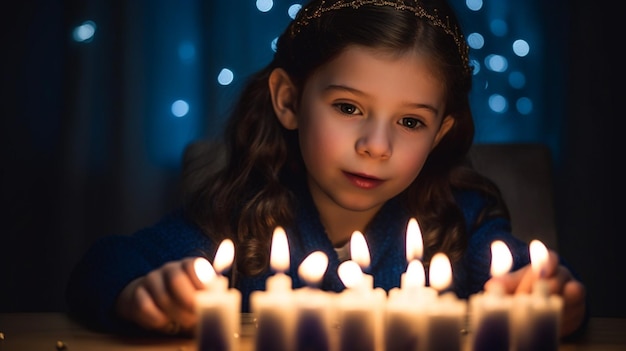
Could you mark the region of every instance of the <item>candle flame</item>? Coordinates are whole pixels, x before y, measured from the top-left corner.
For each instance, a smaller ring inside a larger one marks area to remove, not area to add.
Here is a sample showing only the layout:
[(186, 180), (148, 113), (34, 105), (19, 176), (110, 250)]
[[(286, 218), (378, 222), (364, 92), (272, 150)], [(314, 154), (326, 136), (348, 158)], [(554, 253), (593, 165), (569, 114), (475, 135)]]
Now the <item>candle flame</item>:
[(298, 272), (300, 276), (307, 284), (311, 285), (315, 285), (319, 283), (322, 279), (327, 269), (328, 263), (328, 257), (324, 252), (320, 251), (315, 251), (310, 254), (306, 257), (298, 268)]
[(350, 245), (351, 259), (359, 265), (361, 269), (365, 269), (369, 267), (370, 263), (370, 258), (368, 246), (365, 239), (364, 235), (359, 231), (354, 231), (351, 237)]
[(289, 251), (287, 238), (285, 230), (281, 226), (277, 226), (274, 231), (271, 245), (270, 260), (270, 264), (271, 268), (277, 272), (286, 272), (289, 267)]
[(409, 264), (407, 268), (405, 281), (407, 284), (407, 286), (421, 287), (425, 286), (425, 270), (423, 265), (421, 261), (414, 259)]
[(358, 286), (363, 283), (364, 279), (363, 273), (359, 265), (354, 260), (348, 260), (341, 263), (338, 268), (338, 274), (341, 280), (346, 287), (350, 288), (354, 288)]
[(452, 274), (451, 265), (448, 257), (443, 253), (440, 252), (435, 254), (431, 260), (429, 272), (429, 281), (431, 286), (438, 291), (442, 291), (448, 287), (451, 283), (452, 279)]
[(204, 258), (200, 257), (195, 259), (193, 265), (194, 271), (198, 279), (206, 286), (215, 278), (216, 274), (210, 262)]
[(421, 230), (417, 221), (415, 218), (411, 218), (408, 223), (407, 227), (406, 236), (406, 256), (408, 263), (415, 259), (421, 260), (423, 255), (423, 239), (422, 235)]
[(497, 240), (491, 243), (491, 275), (494, 277), (499, 277), (503, 275), (508, 273), (512, 267), (513, 261), (512, 255), (508, 247), (502, 240)]
[(216, 253), (213, 263), (214, 268), (218, 273), (223, 274), (226, 270), (230, 268), (233, 262), (234, 258), (234, 254), (235, 250), (233, 241), (230, 239), (224, 239), (220, 244)]
[(545, 271), (548, 260), (549, 255), (547, 247), (540, 241), (535, 239), (530, 242), (529, 248), (532, 268), (536, 275), (542, 277), (545, 273)]

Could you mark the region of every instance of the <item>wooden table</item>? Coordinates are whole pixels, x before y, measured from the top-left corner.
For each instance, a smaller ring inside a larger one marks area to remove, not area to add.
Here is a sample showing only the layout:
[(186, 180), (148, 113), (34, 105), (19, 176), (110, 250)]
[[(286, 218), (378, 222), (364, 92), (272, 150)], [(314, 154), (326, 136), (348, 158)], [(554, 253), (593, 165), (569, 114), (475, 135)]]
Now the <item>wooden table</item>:
[[(193, 351), (197, 349), (195, 340), (191, 339), (162, 337), (148, 338), (130, 338), (93, 332), (72, 321), (62, 313), (0, 313), (0, 351), (60, 350), (69, 351), (77, 351), (81, 350), (96, 351), (102, 350), (113, 351), (123, 350), (134, 351)], [(600, 351), (609, 351), (626, 350), (626, 319), (614, 318), (592, 318), (585, 336), (573, 343), (562, 343), (558, 351), (573, 351), (577, 350)], [(242, 332), (241, 345), (240, 351), (253, 351), (253, 327), (244, 325)]]

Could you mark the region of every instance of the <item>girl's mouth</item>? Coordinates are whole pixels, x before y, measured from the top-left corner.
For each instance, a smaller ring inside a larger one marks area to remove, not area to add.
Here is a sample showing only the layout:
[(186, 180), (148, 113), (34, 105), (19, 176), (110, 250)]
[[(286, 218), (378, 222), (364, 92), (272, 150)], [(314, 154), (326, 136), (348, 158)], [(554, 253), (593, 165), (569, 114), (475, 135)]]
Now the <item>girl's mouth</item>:
[(362, 174), (357, 174), (343, 171), (344, 174), (351, 183), (358, 187), (362, 189), (372, 189), (382, 184), (384, 181), (381, 179), (366, 175)]

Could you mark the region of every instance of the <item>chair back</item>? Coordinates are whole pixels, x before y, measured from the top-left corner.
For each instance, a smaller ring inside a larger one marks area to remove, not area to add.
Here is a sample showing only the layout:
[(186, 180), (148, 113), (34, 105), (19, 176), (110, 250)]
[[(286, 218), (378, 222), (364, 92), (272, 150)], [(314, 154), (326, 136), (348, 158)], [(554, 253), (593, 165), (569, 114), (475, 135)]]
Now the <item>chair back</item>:
[(549, 248), (557, 250), (558, 241), (555, 220), (553, 181), (553, 165), (550, 149), (544, 144), (474, 144), (470, 152), (470, 159), (475, 169), (492, 180), (499, 186), (510, 212), (513, 235), (528, 243), (533, 239), (539, 239)]

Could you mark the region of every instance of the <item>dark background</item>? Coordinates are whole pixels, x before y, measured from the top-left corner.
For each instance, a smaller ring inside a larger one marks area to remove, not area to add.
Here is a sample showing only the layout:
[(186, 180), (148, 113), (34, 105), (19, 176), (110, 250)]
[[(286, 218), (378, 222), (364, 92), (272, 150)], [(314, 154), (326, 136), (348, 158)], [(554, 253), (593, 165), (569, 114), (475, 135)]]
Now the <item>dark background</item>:
[[(15, 2), (0, 15), (1, 55), (0, 142), (0, 312), (23, 311), (64, 311), (63, 291), (69, 271), (93, 240), (107, 234), (130, 233), (150, 223), (177, 204), (178, 156), (186, 141), (216, 134), (228, 103), (239, 87), (215, 88), (214, 79), (222, 52), (242, 49), (239, 60), (248, 60), (247, 72), (255, 70), (271, 57), (246, 53), (244, 43), (255, 39), (254, 25), (282, 29), (286, 22), (255, 23), (244, 13), (226, 14), (222, 2), (181, 1), (195, 17), (175, 18), (166, 27), (155, 27), (154, 20), (168, 10), (166, 2), (82, 1), (30, 1)], [(592, 316), (626, 316), (626, 305), (621, 297), (625, 288), (624, 235), (621, 218), (625, 201), (621, 176), (624, 146), (623, 112), (624, 94), (624, 33), (617, 1), (561, 1), (528, 2), (542, 27), (538, 35), (543, 41), (542, 60), (528, 69), (542, 76), (541, 86), (531, 92), (552, 99), (540, 107), (542, 124), (537, 130), (549, 129), (548, 137), (530, 141), (546, 142), (554, 150), (556, 207), (559, 251), (579, 273), (589, 289)], [(145, 102), (159, 99), (161, 88), (178, 84), (175, 77), (189, 75), (188, 83), (178, 88), (182, 91), (191, 85), (203, 114), (216, 118), (189, 117), (189, 124), (177, 129), (157, 121), (155, 109)], [(194, 73), (175, 71), (162, 82), (154, 77), (169, 62), (159, 55), (159, 41), (191, 26), (201, 27)], [(74, 43), (69, 33), (87, 14), (97, 14), (99, 27), (92, 46)], [(494, 125), (485, 121), (478, 127)], [(225, 42), (225, 32), (232, 37)], [(224, 24), (230, 31), (220, 30)]]

